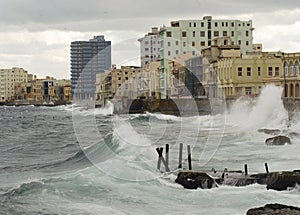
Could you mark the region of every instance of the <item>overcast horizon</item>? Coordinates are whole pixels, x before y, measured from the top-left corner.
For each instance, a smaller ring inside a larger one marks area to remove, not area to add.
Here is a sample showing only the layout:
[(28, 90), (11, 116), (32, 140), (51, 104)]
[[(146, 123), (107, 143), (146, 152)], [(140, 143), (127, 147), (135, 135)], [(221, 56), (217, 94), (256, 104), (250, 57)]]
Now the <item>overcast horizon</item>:
[(0, 17), (0, 68), (21, 67), (39, 77), (52, 76), (58, 78), (70, 78), (70, 42), (78, 40), (88, 40), (94, 36), (103, 34), (106, 40), (112, 41), (112, 63), (118, 66), (125, 65), (139, 65), (139, 43), (137, 39), (142, 37), (155, 26), (160, 27), (164, 25), (168, 26), (171, 20), (190, 19), (201, 19), (206, 15), (210, 15), (215, 19), (229, 19), (252, 20), (254, 29), (254, 43), (262, 43), (265, 51), (300, 52), (300, 3), (292, 0), (282, 1), (273, 0), (244, 2), (236, 0), (229, 0), (225, 2), (219, 2), (215, 0), (190, 0), (186, 1), (174, 0), (162, 1), (154, 0), (150, 1), (132, 0), (116, 1), (118, 0), (104, 1), (90, 0), (86, 2), (66, 0), (62, 1), (54, 0), (44, 0), (42, 5), (39, 0), (1, 0), (0, 5), (1, 10)]

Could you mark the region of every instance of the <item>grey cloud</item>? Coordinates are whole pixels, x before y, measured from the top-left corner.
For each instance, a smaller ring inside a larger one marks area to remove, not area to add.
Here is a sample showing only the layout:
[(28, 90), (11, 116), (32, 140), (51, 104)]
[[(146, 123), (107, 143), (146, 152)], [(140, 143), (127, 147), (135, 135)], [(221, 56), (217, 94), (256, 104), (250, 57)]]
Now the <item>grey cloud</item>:
[[(1, 12), (0, 13), (0, 23), (7, 26), (11, 25), (24, 27), (29, 29), (38, 30), (48, 28), (53, 28), (74, 30), (79, 28), (77, 24), (88, 30), (93, 30), (93, 23), (98, 23), (107, 30), (112, 29), (122, 28), (122, 19), (128, 21), (127, 27), (135, 28), (140, 26), (144, 19), (165, 20), (170, 17), (176, 17), (180, 19), (187, 17), (202, 18), (203, 15), (224, 15), (248, 13), (268, 12), (277, 10), (288, 9), (292, 9), (300, 7), (300, 2), (292, 0), (279, 1), (277, 0), (254, 0), (250, 1), (230, 0), (225, 1), (213, 0), (189, 0), (185, 1), (179, 0), (154, 0), (150, 1), (134, 0), (89, 0), (87, 1), (77, 0), (3, 0), (0, 3)], [(90, 22), (90, 25), (83, 26), (85, 22)], [(157, 23), (159, 26), (161, 23)]]

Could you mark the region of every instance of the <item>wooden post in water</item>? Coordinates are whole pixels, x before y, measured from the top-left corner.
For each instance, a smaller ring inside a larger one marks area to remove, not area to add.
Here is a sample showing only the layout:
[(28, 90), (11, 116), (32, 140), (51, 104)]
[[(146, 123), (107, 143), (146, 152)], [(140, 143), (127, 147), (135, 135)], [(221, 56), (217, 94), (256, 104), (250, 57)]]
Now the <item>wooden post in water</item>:
[(163, 148), (158, 148), (157, 146), (156, 150), (158, 154), (158, 160), (157, 165), (157, 169), (160, 170), (161, 164), (161, 158), (163, 150)]
[(248, 174), (248, 167), (246, 163), (244, 166), (245, 174), (246, 177)]
[(163, 154), (163, 149), (162, 147), (160, 148), (156, 148), (156, 150), (158, 154), (159, 157), (158, 158), (157, 168), (159, 171), (161, 166), (161, 162), (163, 163), (165, 167), (165, 171), (168, 172), (170, 171), (168, 166), (167, 165), (165, 160), (162, 154)]
[(183, 145), (184, 144), (180, 143), (179, 152), (179, 163), (178, 168), (182, 168), (182, 157)]
[(165, 168), (166, 173), (168, 170), (166, 169), (169, 169), (169, 144), (166, 144), (166, 150), (165, 154), (166, 160), (166, 168), (165, 166), (166, 170)]
[(189, 170), (192, 170), (191, 156), (191, 152), (190, 145), (187, 146), (188, 156), (188, 166)]
[(268, 165), (266, 162), (265, 165), (266, 173), (269, 174), (269, 170)]

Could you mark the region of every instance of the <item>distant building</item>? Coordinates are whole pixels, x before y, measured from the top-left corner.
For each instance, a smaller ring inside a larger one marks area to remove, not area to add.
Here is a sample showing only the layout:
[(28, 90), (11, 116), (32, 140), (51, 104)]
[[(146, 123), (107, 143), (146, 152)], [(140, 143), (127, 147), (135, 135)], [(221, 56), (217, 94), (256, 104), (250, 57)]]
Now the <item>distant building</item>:
[(22, 68), (13, 67), (15, 68), (9, 69), (0, 69), (0, 102), (7, 102), (14, 101), (15, 99), (16, 88), (20, 82), (21, 83), (26, 82), (32, 78), (32, 75), (28, 74), (29, 73)]
[(231, 41), (231, 45), (238, 45), (240, 48), (242, 53), (244, 54), (248, 51), (253, 51), (253, 39), (252, 32), (254, 29), (252, 26), (252, 21), (228, 20), (213, 20), (211, 16), (206, 16), (201, 20), (186, 20), (172, 21), (170, 26), (161, 28), (159, 32), (161, 41), (160, 53), (161, 71), (161, 89), (163, 97), (168, 97), (168, 72), (167, 74), (168, 61), (172, 61), (177, 55), (184, 54), (191, 51), (195, 56), (200, 54), (202, 49), (212, 45), (213, 38), (224, 37), (230, 37)]
[(111, 41), (105, 41), (104, 36), (100, 35), (101, 36), (96, 36), (88, 41), (75, 41), (71, 43), (71, 75), (72, 91), (72, 95), (79, 99), (91, 99), (95, 97), (95, 90), (96, 74), (102, 73), (111, 67)]
[(157, 27), (153, 27), (151, 32), (150, 32), (143, 37), (138, 40), (140, 43), (140, 49), (141, 63), (141, 67), (144, 68), (151, 62), (159, 60), (160, 56), (160, 39)]
[(283, 70), (284, 72), (281, 78), (281, 84), (284, 88), (283, 97), (288, 98), (299, 98), (300, 96), (300, 53), (283, 53), (282, 58), (283, 56)]

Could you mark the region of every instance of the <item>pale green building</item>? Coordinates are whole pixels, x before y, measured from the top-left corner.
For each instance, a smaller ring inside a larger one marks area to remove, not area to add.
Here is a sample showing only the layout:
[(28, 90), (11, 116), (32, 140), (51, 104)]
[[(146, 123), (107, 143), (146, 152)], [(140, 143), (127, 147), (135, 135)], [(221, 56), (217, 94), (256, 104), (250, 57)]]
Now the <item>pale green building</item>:
[(228, 20), (213, 20), (211, 16), (206, 16), (201, 20), (186, 20), (172, 21), (170, 26), (161, 28), (159, 33), (160, 37), (160, 41), (161, 49), (160, 47), (161, 75), (161, 98), (167, 98), (169, 94), (168, 92), (169, 70), (169, 62), (175, 60), (176, 56), (190, 52), (195, 56), (199, 55), (202, 49), (212, 45), (213, 39), (220, 37), (230, 37), (231, 44), (223, 44), (226, 45), (240, 45), (241, 53), (244, 54), (248, 51), (253, 51), (253, 32), (252, 21)]

